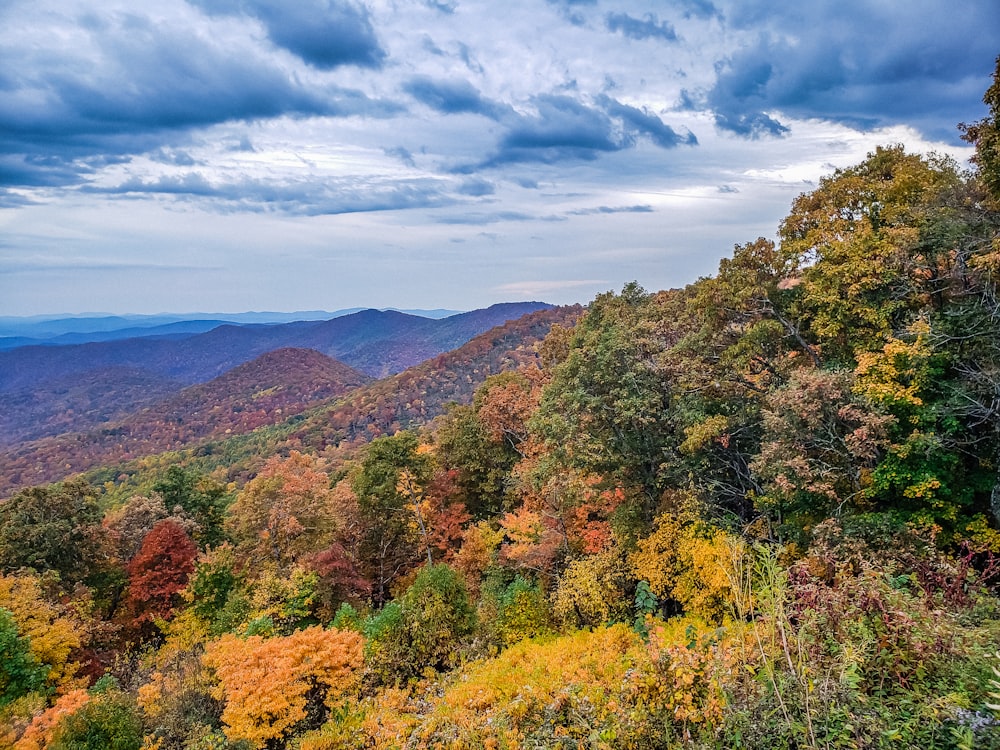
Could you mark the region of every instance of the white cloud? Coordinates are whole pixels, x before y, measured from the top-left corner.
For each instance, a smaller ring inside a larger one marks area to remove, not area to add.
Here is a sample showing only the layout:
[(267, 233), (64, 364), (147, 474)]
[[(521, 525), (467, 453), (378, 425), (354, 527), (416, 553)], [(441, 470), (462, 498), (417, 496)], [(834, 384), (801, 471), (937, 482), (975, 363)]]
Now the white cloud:
[[(834, 3), (811, 4), (801, 19), (778, 3), (629, 0), (574, 5), (570, 14), (558, 4), (519, 0), (498, 4), (374, 0), (365, 7), (337, 0), (327, 28), (369, 28), (355, 64), (322, 48), (322, 38), (305, 33), (301, 17), (275, 18), (276, 3), (254, 0), (243, 14), (233, 2), (168, 0), (149, 6), (93, 0), (13, 0), (0, 13), (0, 230), (4, 257), (47, 258), (52, 263), (0, 276), (0, 314), (107, 309), (136, 312), (220, 307), (290, 309), (372, 306), (471, 308), (525, 294), (555, 302), (587, 301), (594, 293), (636, 279), (649, 289), (677, 286), (711, 271), (734, 244), (773, 233), (793, 198), (835, 167), (849, 166), (879, 144), (902, 142), (914, 151), (942, 150), (964, 160), (970, 151), (941, 136), (976, 111), (994, 61), (981, 40), (1000, 24), (993, 0), (973, 0), (944, 19), (937, 3), (917, 3), (892, 30), (886, 50), (869, 50), (851, 37), (851, 12)], [(719, 129), (712, 103), (731, 119), (763, 113), (789, 130), (781, 137), (750, 140)], [(835, 26), (827, 54), (849, 79), (858, 53), (879, 65), (841, 84), (816, 79), (815, 35)], [(915, 53), (928, 37), (925, 20), (943, 24), (932, 61)], [(842, 122), (827, 104), (865, 91)], [(796, 68), (780, 68), (770, 52), (788, 47)], [(856, 18), (881, 19), (874, 4), (858, 0)], [(76, 284), (69, 267), (95, 270)], [(809, 86), (829, 93), (821, 107)], [(858, 39), (870, 39), (879, 29), (863, 28)]]

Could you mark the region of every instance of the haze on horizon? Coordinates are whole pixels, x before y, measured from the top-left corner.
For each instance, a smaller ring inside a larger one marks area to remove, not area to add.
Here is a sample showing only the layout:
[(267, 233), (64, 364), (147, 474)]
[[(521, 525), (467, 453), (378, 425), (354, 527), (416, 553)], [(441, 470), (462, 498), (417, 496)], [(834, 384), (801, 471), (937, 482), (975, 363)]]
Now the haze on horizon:
[(866, 0), (802, 3), (785, 0), (513, 0), (503, 4), (437, 0), (241, 0), (168, 0), (138, 9), (123, 0), (10, 0), (0, 11), (0, 315), (326, 309), (369, 307), (476, 309), (501, 301), (585, 302), (634, 278), (651, 290), (682, 285), (713, 271), (734, 244), (772, 235), (795, 196), (838, 167), (850, 166), (879, 144), (904, 143), (910, 151), (939, 151), (964, 162), (970, 154), (955, 126), (981, 117), (1000, 38), (1000, 6), (994, 0), (922, 1), (902, 7)]

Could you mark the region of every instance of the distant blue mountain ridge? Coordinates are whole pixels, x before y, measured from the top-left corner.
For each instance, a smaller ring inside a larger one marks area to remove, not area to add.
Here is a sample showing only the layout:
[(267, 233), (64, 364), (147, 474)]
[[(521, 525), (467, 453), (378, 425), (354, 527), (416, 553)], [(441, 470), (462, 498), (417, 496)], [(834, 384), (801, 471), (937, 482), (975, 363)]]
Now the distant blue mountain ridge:
[[(141, 315), (84, 314), (80, 315), (51, 315), (22, 317), (0, 316), (0, 351), (31, 345), (68, 345), (146, 337), (180, 337), (207, 332), (221, 325), (271, 325), (305, 321), (322, 321), (357, 313), (369, 308), (355, 308), (331, 311), (204, 313)], [(402, 310), (384, 307), (381, 311), (393, 311), (430, 319), (443, 319), (463, 312), (449, 309), (425, 309)]]

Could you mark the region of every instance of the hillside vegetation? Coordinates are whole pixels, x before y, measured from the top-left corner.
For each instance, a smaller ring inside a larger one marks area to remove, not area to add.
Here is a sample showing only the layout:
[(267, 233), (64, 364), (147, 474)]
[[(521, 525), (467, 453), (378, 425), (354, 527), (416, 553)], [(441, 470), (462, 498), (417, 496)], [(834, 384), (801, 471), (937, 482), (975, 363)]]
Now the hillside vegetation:
[(585, 312), (548, 310), (523, 325), (485, 334), (457, 352), (361, 389), (288, 423), (56, 484), (21, 489), (0, 506), (0, 648), (7, 668), (0, 689), (6, 744), (15, 748), (536, 748), (1000, 748), (1000, 295), (999, 82), (986, 94), (992, 117), (965, 129), (977, 149), (977, 172), (967, 175), (948, 159), (884, 147), (795, 200), (774, 241), (761, 238), (736, 247), (715, 273), (682, 289), (649, 293), (636, 284), (596, 297)]

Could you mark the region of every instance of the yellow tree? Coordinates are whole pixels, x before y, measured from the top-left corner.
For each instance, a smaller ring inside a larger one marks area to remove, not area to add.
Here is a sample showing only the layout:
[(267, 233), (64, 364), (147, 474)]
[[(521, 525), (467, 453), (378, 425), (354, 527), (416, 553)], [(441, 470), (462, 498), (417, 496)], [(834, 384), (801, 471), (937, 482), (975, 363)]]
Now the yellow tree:
[(80, 681), (74, 677), (80, 665), (72, 659), (73, 655), (83, 644), (85, 629), (79, 619), (64, 607), (52, 603), (45, 598), (40, 581), (33, 575), (0, 575), (0, 601), (5, 609), (9, 610), (20, 633), (29, 640), (31, 654), (47, 668), (47, 682), (61, 693), (80, 686)]

